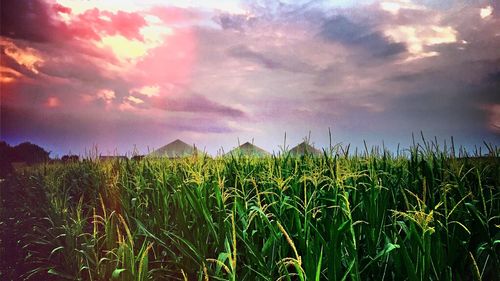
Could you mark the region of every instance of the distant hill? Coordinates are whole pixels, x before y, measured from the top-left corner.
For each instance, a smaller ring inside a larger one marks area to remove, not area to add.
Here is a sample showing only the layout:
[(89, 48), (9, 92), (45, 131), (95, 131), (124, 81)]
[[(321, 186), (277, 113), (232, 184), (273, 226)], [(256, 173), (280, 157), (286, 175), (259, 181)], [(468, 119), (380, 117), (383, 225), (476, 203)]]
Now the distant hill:
[(258, 156), (264, 156), (271, 155), (271, 154), (263, 149), (256, 146), (248, 142), (247, 142), (235, 148), (227, 153), (227, 155), (239, 155)]
[(155, 150), (148, 155), (150, 157), (161, 157), (176, 158), (194, 155), (194, 154), (198, 153), (194, 145), (189, 145), (186, 143), (178, 139), (176, 139), (176, 140), (166, 145)]

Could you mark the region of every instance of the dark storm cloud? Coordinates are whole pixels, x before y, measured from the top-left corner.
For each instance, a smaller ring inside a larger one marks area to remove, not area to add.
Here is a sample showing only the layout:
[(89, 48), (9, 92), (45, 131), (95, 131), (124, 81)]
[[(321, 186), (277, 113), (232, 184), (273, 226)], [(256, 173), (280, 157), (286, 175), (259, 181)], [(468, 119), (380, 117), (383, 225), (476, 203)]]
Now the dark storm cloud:
[(493, 104), (500, 104), (500, 80), (494, 76), (500, 72), (500, 64), (495, 60), (483, 60), (479, 61), (470, 61), (448, 64), (423, 73), (404, 74), (390, 78), (387, 84), (397, 88), (406, 93), (402, 95), (398, 95), (384, 101), (386, 108), (386, 120), (393, 120), (395, 127), (411, 126), (432, 132), (437, 135), (467, 135), (490, 138), (496, 134), (498, 136), (498, 131), (491, 130), (491, 112), (484, 109)]
[(375, 31), (369, 26), (354, 22), (342, 15), (337, 15), (325, 21), (321, 29), (320, 34), (323, 38), (349, 46), (359, 47), (361, 49), (375, 57), (379, 57), (384, 58), (396, 55), (406, 51), (406, 46), (401, 43), (397, 43), (393, 42), (379, 31)]
[[(500, 50), (498, 59), (488, 60), (482, 60), (467, 62), (462, 63), (461, 67), (465, 68), (465, 67), (469, 68), (471, 73), (479, 73), (481, 79), (477, 82), (481, 83), (492, 84), (496, 84), (500, 83)], [(497, 96), (500, 102), (500, 95)]]
[(381, 115), (380, 121), (385, 120), (385, 125), (392, 126), (398, 128), (406, 127), (423, 131), (429, 134), (443, 137), (455, 136), (480, 138), (492, 140), (495, 133), (490, 131), (489, 124), (489, 116), (478, 100), (484, 98), (484, 93), (494, 89), (486, 89), (482, 92), (474, 88), (466, 88), (461, 90), (456, 88), (454, 92), (447, 90), (436, 92), (431, 91), (421, 92), (416, 92), (391, 100), (386, 109)]
[[(1, 26), (0, 35), (14, 39), (21, 39), (29, 41), (46, 43), (51, 42), (58, 42), (75, 38), (99, 40), (102, 34), (113, 35), (119, 34), (129, 39), (134, 39), (143, 40), (142, 36), (139, 29), (147, 24), (142, 15), (135, 13), (130, 13), (119, 11), (115, 13), (107, 11), (102, 11), (96, 8), (86, 11), (78, 16), (76, 20), (70, 24), (67, 24), (57, 18), (57, 12), (70, 14), (72, 10), (57, 4), (52, 5), (46, 2), (38, 0), (0, 0)], [(105, 20), (100, 17), (106, 16), (110, 20)]]
[(214, 21), (218, 23), (224, 29), (229, 30), (233, 29), (231, 30), (243, 31), (245, 28), (250, 27), (256, 23), (257, 21), (258, 20), (254, 17), (248, 17), (245, 15), (230, 14), (226, 13), (223, 13), (214, 18)]
[(51, 16), (52, 12), (46, 2), (35, 0), (0, 0), (0, 20), (1, 24), (0, 33), (3, 36), (18, 39), (22, 39), (30, 41), (43, 42), (53, 41), (54, 37), (59, 37), (64, 35), (58, 32), (54, 32), (60, 24), (53, 21)]
[[(258, 81), (257, 88), (243, 80), (241, 87), (253, 89), (258, 93), (262, 89), (258, 100), (249, 105), (249, 114), (256, 120), (281, 124), (280, 128), (287, 130), (296, 127), (317, 128), (338, 127), (344, 136), (364, 138), (368, 135), (375, 136), (380, 140), (393, 141), (421, 130), (428, 134), (446, 137), (453, 135), (474, 138), (470, 143), (493, 138), (498, 133), (490, 128), (495, 108), (491, 104), (499, 104), (497, 80), (500, 37), (491, 35), (499, 32), (494, 27), (497, 23), (491, 19), (483, 20), (479, 15), (479, 8), (466, 9), (459, 12), (428, 9), (424, 6), (406, 6), (394, 13), (383, 10), (379, 3), (349, 9), (322, 9), (317, 5), (309, 5), (303, 9), (296, 9), (297, 5), (282, 5), (274, 9), (254, 9), (249, 13), (255, 18), (250, 26), (244, 15), (234, 18), (229, 18), (231, 29), (243, 30), (236, 38), (228, 39), (235, 34), (223, 29), (220, 33), (227, 34), (227, 42), (223, 37), (220, 43), (225, 44), (240, 43), (227, 49), (226, 54), (242, 61), (238, 66), (245, 67), (245, 62), (251, 62), (263, 67), (248, 72), (249, 81)], [(323, 60), (309, 60), (314, 67), (309, 67), (307, 72), (292, 70), (289, 63), (305, 61), (318, 55)], [(286, 81), (297, 86), (287, 96), (274, 97), (272, 92), (286, 92)], [(284, 72), (279, 70), (293, 71), (293, 77), (281, 80)], [(256, 75), (259, 71), (267, 74)]]
[(495, 71), (490, 73), (489, 73), (485, 79), (485, 82), (488, 83), (500, 83), (500, 71)]

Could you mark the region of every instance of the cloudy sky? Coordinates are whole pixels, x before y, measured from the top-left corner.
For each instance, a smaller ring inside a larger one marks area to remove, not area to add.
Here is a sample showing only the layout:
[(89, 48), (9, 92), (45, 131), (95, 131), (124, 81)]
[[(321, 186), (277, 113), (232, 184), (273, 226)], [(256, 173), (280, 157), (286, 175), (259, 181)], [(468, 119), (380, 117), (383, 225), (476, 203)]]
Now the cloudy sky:
[(366, 1), (171, 1), (25, 0), (17, 1), (1, 0), (0, 75), (1, 97), (1, 139), (13, 144), (25, 141), (35, 142), (56, 154), (81, 153), (95, 144), (103, 154), (130, 151), (135, 147), (143, 153), (178, 138), (214, 153), (222, 146), (226, 151), (241, 142), (250, 141), (270, 151), (282, 144), (286, 131), (288, 144), (293, 145), (311, 133), (311, 141), (317, 146), (329, 145), (328, 128), (332, 131), (332, 141), (360, 145), (364, 139), (370, 144), (410, 145), (412, 132), (444, 140), (454, 136), (456, 142), (469, 146), (487, 141), (499, 145), (500, 133), (500, 1), (430, 0)]

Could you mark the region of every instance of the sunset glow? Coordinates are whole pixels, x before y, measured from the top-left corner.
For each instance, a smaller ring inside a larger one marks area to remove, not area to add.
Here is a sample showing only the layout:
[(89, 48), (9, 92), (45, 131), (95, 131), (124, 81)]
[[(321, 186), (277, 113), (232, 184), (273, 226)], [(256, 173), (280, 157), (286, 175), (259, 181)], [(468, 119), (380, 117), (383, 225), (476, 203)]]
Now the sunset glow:
[(9, 41), (4, 41), (3, 38), (1, 42), (0, 40), (0, 45), (3, 47), (5, 55), (13, 59), (18, 64), (37, 74), (40, 72), (37, 69), (38, 66), (42, 65), (44, 61), (35, 49), (31, 48), (19, 48), (13, 43)]
[(22, 74), (10, 68), (6, 67), (0, 65), (0, 75), (1, 73), (0, 79), (0, 83), (9, 83), (13, 82), (18, 78), (22, 76)]
[(282, 143), (285, 132), (290, 141), (299, 141), (310, 132), (319, 146), (329, 144), (328, 128), (333, 132), (334, 142), (362, 144), (363, 139), (376, 144), (382, 140), (393, 145), (409, 142), (413, 131), (443, 138), (454, 137), (465, 144), (499, 139), (498, 112), (500, 85), (500, 20), (498, 3), (484, 1), (462, 4), (452, 1), (425, 1), (407, 0), (354, 2), (350, 1), (285, 1), (279, 5), (263, 1), (143, 1), (2, 0), (0, 49), (1, 121), (1, 138), (14, 143), (35, 138), (56, 153), (63, 153), (69, 150), (81, 152), (96, 143), (104, 150), (125, 152), (135, 145), (141, 152), (181, 137), (188, 143), (198, 143), (213, 154), (222, 147), (231, 148), (240, 140), (255, 139), (262, 147), (272, 150)]
[(154, 86), (146, 86), (139, 88), (135, 88), (131, 90), (130, 89), (130, 93), (137, 93), (141, 95), (146, 95), (144, 96), (150, 97), (157, 96), (160, 92), (160, 87), (156, 85)]
[(46, 102), (45, 105), (48, 107), (52, 108), (59, 107), (61, 104), (60, 100), (58, 99), (60, 98), (54, 97), (49, 97)]

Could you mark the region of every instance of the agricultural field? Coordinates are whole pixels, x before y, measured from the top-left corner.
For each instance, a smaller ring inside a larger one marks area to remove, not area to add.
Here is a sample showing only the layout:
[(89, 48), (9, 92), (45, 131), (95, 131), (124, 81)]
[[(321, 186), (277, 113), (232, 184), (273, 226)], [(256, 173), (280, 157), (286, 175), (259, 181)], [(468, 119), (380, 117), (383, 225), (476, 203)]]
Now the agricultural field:
[(1, 184), (2, 280), (333, 280), (496, 280), (500, 274), (500, 166), (497, 148), (490, 147), (490, 157), (456, 157), (449, 151), (442, 151), (431, 145), (415, 146), (399, 154), (375, 149), (354, 153), (335, 147), (319, 156), (294, 157), (285, 152), (278, 156), (246, 157), (231, 156), (211, 158), (204, 155), (179, 159), (157, 159), (98, 161), (88, 160), (40, 165), (19, 170)]

